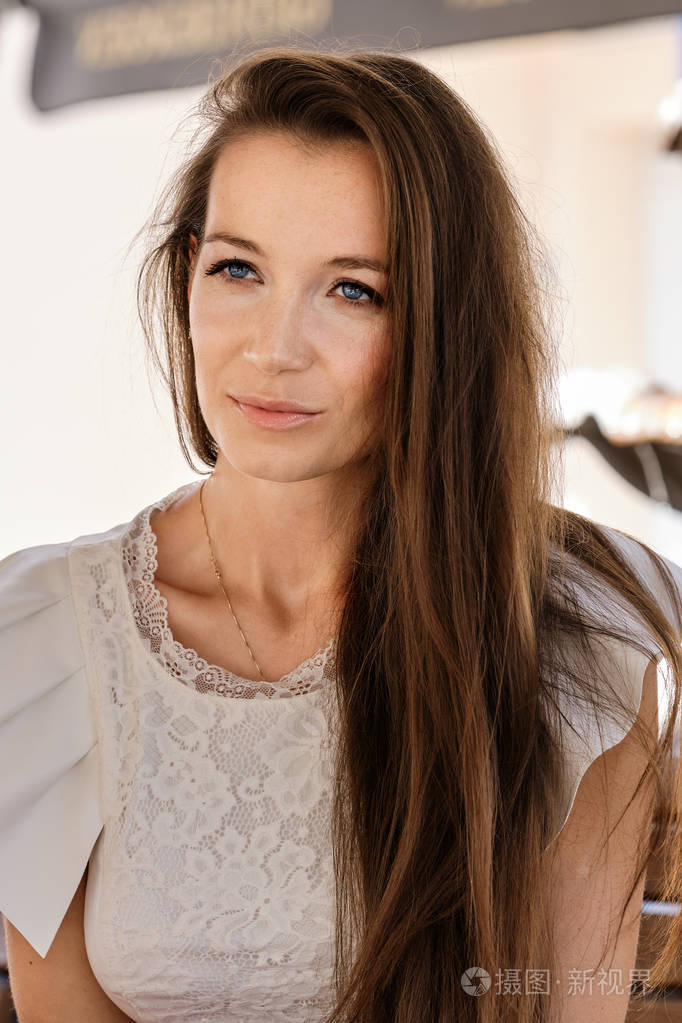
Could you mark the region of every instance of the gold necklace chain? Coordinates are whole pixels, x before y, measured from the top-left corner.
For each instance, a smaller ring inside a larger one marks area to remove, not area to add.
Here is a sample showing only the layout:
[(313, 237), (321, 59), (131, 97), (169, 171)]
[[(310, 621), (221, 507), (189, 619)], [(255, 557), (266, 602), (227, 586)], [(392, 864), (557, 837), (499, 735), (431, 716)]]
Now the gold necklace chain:
[(232, 616), (247, 649), (259, 673), (261, 679), (265, 681), (262, 671), (255, 658), (240, 626), (231, 604), (223, 583), (222, 578), (212, 546), (208, 530), (204, 509), (202, 492), (207, 480), (204, 480), (199, 489), (199, 501), (207, 540), (211, 559), (216, 576), (221, 589), (225, 597)]

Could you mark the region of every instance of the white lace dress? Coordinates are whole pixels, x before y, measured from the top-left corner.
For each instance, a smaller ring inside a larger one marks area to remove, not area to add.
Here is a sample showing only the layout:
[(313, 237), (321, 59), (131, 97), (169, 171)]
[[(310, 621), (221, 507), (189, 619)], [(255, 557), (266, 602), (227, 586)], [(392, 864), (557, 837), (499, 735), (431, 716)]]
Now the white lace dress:
[[(285, 1023), (321, 1020), (331, 1006), (334, 908), (330, 819), (334, 641), (275, 684), (246, 680), (212, 664), (174, 640), (167, 624), (166, 602), (155, 587), (156, 551), (149, 515), (200, 484), (194, 480), (139, 512), (130, 522), (68, 542), (27, 548), (0, 561), (0, 852), (0, 908), (42, 957), (46, 955), (88, 861), (85, 913), (86, 949), (95, 976), (109, 998), (137, 1023)], [(567, 742), (565, 820), (584, 770), (603, 750), (621, 740), (626, 730), (580, 717), (576, 735)], [(634, 707), (638, 707), (647, 656), (622, 646), (615, 650)], [(682, 569), (670, 563), (682, 588)]]

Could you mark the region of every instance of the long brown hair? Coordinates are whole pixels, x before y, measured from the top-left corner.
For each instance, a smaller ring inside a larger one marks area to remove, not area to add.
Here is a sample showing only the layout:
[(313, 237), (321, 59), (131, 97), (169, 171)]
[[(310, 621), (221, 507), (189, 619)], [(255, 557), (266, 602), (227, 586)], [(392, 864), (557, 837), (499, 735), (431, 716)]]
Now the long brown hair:
[[(600, 525), (551, 503), (558, 471), (553, 439), (555, 378), (558, 363), (544, 247), (522, 211), (495, 145), (462, 98), (414, 59), (382, 52), (320, 52), (280, 47), (250, 54), (214, 81), (200, 104), (200, 133), (194, 149), (163, 194), (150, 224), (156, 235), (139, 273), (138, 304), (150, 350), (171, 394), (179, 439), (189, 465), (214, 466), (218, 449), (201, 415), (195, 386), (187, 294), (190, 234), (202, 240), (211, 171), (223, 146), (243, 131), (283, 130), (308, 143), (360, 138), (377, 156), (389, 239), (388, 308), (393, 349), (380, 444), (371, 456), (371, 486), (354, 548), (336, 653), (339, 715), (333, 822), (336, 893), (336, 1005), (329, 1022), (398, 1023), (499, 1019), (495, 1000), (469, 997), (459, 983), (464, 968), (554, 968), (546, 847), (558, 829), (563, 753), (552, 715), (559, 691), (589, 700), (601, 715), (618, 703), (617, 691), (604, 698), (589, 637), (597, 632), (644, 650), (628, 631), (594, 621), (575, 594), (584, 573), (637, 610), (672, 668), (676, 713), (680, 701), (682, 607), (663, 561), (650, 552), (678, 616), (674, 626)], [(666, 854), (668, 899), (680, 897), (682, 858), (665, 771), (673, 743), (673, 720), (649, 758), (658, 793), (655, 824), (633, 869), (632, 895), (653, 852)], [(517, 1023), (549, 1019), (546, 995), (504, 1000), (503, 1019)], [(670, 966), (682, 933), (678, 916), (650, 979), (655, 984)], [(570, 636), (588, 659), (562, 656)]]

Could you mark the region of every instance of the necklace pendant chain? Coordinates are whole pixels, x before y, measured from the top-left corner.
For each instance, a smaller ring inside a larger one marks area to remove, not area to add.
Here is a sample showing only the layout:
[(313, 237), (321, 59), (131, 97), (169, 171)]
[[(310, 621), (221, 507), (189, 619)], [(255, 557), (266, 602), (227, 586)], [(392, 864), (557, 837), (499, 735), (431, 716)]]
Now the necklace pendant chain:
[(265, 681), (262, 671), (246, 639), (233, 609), (224, 585), (220, 571), (211, 542), (206, 520), (203, 502), (203, 488), (208, 480), (204, 480), (199, 489), (199, 500), (204, 527), (208, 544), (211, 560), (216, 577), (227, 602), (228, 606), (241, 637), (258, 671), (261, 680)]

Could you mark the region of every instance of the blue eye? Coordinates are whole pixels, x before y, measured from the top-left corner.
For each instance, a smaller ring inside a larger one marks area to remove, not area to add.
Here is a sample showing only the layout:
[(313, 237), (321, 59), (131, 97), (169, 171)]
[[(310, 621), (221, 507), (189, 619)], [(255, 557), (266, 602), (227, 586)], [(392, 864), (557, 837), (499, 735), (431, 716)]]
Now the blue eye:
[[(351, 300), (359, 299), (363, 294), (367, 294), (370, 298), (369, 290), (365, 287), (356, 282), (350, 281), (345, 281), (336, 286), (343, 289), (345, 298)], [(355, 293), (349, 295), (349, 291)]]
[(231, 276), (239, 278), (245, 277), (249, 273), (250, 269), (248, 265), (244, 263), (238, 264), (231, 262), (226, 267)]
[(227, 269), (229, 276), (235, 279), (244, 279), (249, 272), (254, 271), (249, 263), (236, 259), (225, 259), (212, 264), (205, 272), (207, 276), (220, 274), (222, 270)]
[[(383, 301), (374, 289), (356, 280), (341, 280), (335, 285), (341, 289), (344, 299), (352, 305), (359, 306), (369, 305), (380, 306)], [(363, 297), (366, 299), (363, 303)]]
[[(383, 300), (379, 294), (366, 284), (362, 284), (357, 280), (339, 280), (337, 284), (333, 285), (332, 292), (342, 291), (341, 298), (351, 306), (370, 306), (379, 307), (383, 305)], [(258, 279), (258, 272), (251, 264), (239, 259), (222, 259), (211, 265), (208, 269), (203, 271), (207, 277), (216, 276), (226, 278), (230, 280), (246, 280), (249, 274), (254, 274), (254, 279)]]

